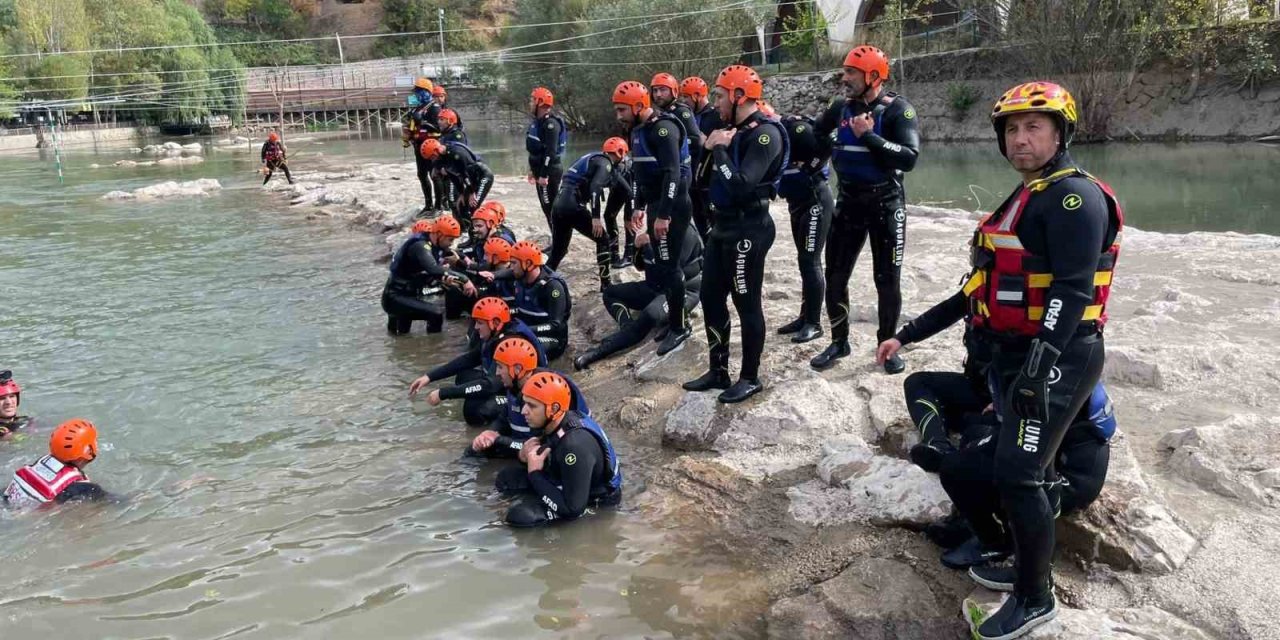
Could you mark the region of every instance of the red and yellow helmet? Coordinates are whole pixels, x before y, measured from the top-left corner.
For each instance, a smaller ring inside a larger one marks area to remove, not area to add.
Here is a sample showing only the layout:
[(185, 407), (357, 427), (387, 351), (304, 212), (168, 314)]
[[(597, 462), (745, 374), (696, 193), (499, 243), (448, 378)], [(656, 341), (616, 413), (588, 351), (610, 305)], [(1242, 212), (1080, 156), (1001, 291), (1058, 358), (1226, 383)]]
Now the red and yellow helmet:
[(1006, 155), (1003, 118), (1018, 113), (1045, 113), (1055, 119), (1060, 131), (1060, 150), (1068, 147), (1077, 127), (1078, 113), (1076, 102), (1070, 93), (1063, 87), (1055, 83), (1044, 81), (1032, 81), (1015, 86), (1006, 91), (996, 102), (992, 109), (991, 118), (997, 137), (1002, 155)]

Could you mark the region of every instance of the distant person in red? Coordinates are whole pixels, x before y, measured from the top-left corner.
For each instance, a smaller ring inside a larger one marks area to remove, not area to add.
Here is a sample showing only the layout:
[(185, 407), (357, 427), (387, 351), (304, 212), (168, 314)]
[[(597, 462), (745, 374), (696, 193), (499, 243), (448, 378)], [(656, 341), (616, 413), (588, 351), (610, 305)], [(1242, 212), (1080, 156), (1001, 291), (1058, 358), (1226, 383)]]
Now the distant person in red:
[(268, 134), (268, 140), (263, 144), (261, 151), (261, 159), (265, 176), (262, 184), (265, 185), (272, 177), (276, 170), (283, 170), (289, 183), (294, 184), (287, 163), (286, 151), (278, 133), (273, 131)]
[(27, 416), (22, 416), (18, 414), (20, 402), (21, 389), (17, 382), (12, 377), (12, 372), (4, 369), (0, 374), (0, 440), (29, 424), (30, 420)]
[(83, 470), (97, 457), (98, 443), (96, 428), (87, 420), (76, 418), (63, 423), (56, 428), (50, 437), (50, 454), (17, 470), (3, 494), (5, 505), (12, 508), (28, 508), (53, 503), (62, 503), (78, 500), (99, 500), (109, 496), (99, 485), (89, 481)]

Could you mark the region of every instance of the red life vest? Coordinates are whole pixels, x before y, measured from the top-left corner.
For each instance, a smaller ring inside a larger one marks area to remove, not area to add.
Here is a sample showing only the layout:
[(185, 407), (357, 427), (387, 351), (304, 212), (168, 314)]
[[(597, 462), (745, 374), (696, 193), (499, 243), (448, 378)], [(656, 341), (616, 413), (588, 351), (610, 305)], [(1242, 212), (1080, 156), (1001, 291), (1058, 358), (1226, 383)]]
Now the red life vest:
[(62, 463), (51, 456), (45, 456), (34, 463), (23, 467), (15, 472), (13, 479), (4, 492), (4, 497), (10, 506), (24, 506), (50, 503), (69, 486), (75, 482), (87, 480), (86, 476), (76, 467)]
[(1018, 224), (1031, 198), (1064, 178), (1082, 176), (1099, 186), (1106, 198), (1112, 223), (1116, 229), (1114, 241), (1100, 254), (1094, 280), (1094, 295), (1081, 320), (1095, 322), (1098, 329), (1105, 325), (1107, 318), (1105, 306), (1109, 296), (1121, 242), (1123, 212), (1111, 188), (1082, 170), (1072, 167), (1057, 172), (1022, 187), (1000, 208), (983, 218), (974, 236), (971, 252), (972, 271), (963, 287), (968, 303), (969, 321), (972, 327), (1003, 334), (1032, 337), (1038, 334), (1045, 314), (1046, 294), (1053, 280), (1047, 258), (1033, 254), (1024, 248), (1017, 235)]

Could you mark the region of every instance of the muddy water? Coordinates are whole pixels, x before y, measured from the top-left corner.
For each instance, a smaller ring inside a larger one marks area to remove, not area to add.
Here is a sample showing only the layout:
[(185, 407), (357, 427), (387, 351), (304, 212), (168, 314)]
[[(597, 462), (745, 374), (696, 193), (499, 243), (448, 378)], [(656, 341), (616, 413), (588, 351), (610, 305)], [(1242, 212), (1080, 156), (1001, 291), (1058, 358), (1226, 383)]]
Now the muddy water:
[[(387, 337), (377, 299), (386, 267), (373, 261), (380, 239), (329, 221), (308, 222), (256, 189), (253, 154), (217, 153), (202, 165), (180, 168), (86, 168), (128, 157), (118, 152), (71, 152), (66, 185), (59, 185), (49, 156), (0, 156), (0, 368), (13, 368), (24, 387), (22, 410), (37, 417), (34, 431), (23, 439), (0, 442), (0, 466), (5, 474), (45, 452), (48, 432), (59, 420), (79, 415), (97, 422), (105, 445), (88, 474), (122, 500), (117, 504), (71, 505), (41, 513), (0, 513), (0, 638), (57, 634), (67, 638), (441, 638), (751, 636), (760, 633), (758, 600), (750, 591), (752, 574), (699, 540), (702, 533), (655, 521), (634, 486), (626, 509), (539, 531), (515, 531), (497, 524), (508, 503), (491, 491), (495, 467), (458, 460), (469, 434), (455, 408), (433, 409), (405, 398), (409, 380), (457, 350), (464, 337), (455, 326), (440, 336)], [(219, 178), (227, 188), (211, 198), (112, 204), (97, 198), (107, 191), (196, 176)], [(634, 446), (616, 435), (629, 479), (641, 479), (663, 460), (661, 452)], [(384, 152), (369, 142), (296, 146), (299, 163), (310, 153)]]

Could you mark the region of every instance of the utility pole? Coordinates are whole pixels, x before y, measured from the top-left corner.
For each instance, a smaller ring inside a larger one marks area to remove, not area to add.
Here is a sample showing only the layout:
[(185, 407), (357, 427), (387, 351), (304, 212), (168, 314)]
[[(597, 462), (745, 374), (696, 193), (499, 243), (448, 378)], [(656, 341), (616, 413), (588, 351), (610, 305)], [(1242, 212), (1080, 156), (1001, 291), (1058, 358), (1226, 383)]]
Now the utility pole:
[[(444, 20), (444, 8), (438, 8), (439, 34), (439, 39), (441, 56), (440, 69), (440, 76), (444, 76), (445, 60)], [(439, 80), (439, 75), (436, 79)]]

